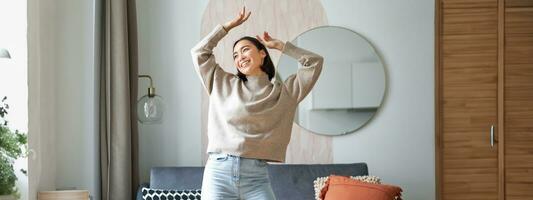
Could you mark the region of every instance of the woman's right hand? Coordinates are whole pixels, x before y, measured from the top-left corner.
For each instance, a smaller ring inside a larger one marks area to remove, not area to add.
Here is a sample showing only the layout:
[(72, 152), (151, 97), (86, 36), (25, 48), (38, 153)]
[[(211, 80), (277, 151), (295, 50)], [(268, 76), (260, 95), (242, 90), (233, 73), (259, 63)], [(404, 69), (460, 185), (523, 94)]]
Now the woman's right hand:
[(227, 22), (223, 25), (224, 29), (228, 32), (233, 28), (240, 25), (246, 21), (249, 17), (251, 14), (251, 12), (246, 13), (245, 7), (243, 7), (241, 11), (237, 17), (232, 20)]

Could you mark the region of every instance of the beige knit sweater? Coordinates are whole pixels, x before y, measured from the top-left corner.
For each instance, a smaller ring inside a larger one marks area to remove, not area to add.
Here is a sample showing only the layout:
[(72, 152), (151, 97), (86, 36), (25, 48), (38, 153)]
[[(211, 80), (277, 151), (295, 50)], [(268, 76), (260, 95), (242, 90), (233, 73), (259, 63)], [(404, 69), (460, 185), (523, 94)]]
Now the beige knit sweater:
[(214, 30), (198, 43), (191, 51), (194, 65), (204, 87), (209, 95), (208, 134), (208, 145), (207, 152), (225, 153), (248, 158), (262, 159), (271, 161), (284, 162), (287, 146), (290, 140), (293, 121), (297, 105), (310, 91), (317, 80), (321, 71), (323, 60), (321, 56), (297, 47), (287, 41), (283, 53), (297, 59), (302, 66), (296, 73), (290, 76), (284, 81), (274, 80), (270, 81), (266, 73), (259, 76), (247, 76), (247, 81), (240, 80), (237, 75), (226, 72), (216, 63), (213, 50), (216, 45), (227, 33), (221, 25), (217, 25)]

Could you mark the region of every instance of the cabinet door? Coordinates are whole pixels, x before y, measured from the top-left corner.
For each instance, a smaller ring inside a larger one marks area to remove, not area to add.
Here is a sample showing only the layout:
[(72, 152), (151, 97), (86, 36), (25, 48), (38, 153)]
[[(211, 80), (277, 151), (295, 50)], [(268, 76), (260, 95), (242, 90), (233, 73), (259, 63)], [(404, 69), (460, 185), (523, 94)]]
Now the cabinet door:
[(505, 127), (504, 133), (505, 187), (505, 200), (529, 200), (533, 199), (533, 1), (511, 0), (506, 0), (505, 21), (505, 39), (504, 104), (504, 121)]
[(440, 194), (442, 200), (492, 200), (498, 199), (498, 151), (497, 144), (491, 147), (490, 138), (491, 125), (497, 125), (497, 86), (498, 60), (498, 18), (497, 1), (480, 0), (464, 1), (449, 0), (441, 1), (440, 10), (441, 17), (440, 44), (440, 96), (440, 141), (439, 145), (440, 155)]

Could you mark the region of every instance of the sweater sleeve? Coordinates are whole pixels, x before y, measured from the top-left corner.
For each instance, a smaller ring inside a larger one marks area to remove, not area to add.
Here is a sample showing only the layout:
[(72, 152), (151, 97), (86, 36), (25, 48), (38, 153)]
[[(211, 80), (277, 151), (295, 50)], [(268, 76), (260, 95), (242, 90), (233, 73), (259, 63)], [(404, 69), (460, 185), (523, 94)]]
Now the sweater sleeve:
[(297, 47), (290, 42), (286, 42), (283, 53), (293, 58), (297, 59), (302, 66), (303, 67), (299, 68), (295, 74), (289, 76), (284, 82), (289, 92), (298, 103), (302, 101), (311, 90), (318, 79), (322, 69), (323, 63), (323, 57), (319, 55), (301, 48)]
[(227, 32), (222, 25), (217, 25), (213, 30), (196, 45), (191, 49), (191, 53), (193, 62), (195, 69), (201, 80), (203, 86), (206, 90), (208, 94), (210, 94), (217, 79), (224, 79), (233, 75), (225, 71), (216, 63), (215, 58), (213, 54), (213, 50), (221, 39), (227, 34)]

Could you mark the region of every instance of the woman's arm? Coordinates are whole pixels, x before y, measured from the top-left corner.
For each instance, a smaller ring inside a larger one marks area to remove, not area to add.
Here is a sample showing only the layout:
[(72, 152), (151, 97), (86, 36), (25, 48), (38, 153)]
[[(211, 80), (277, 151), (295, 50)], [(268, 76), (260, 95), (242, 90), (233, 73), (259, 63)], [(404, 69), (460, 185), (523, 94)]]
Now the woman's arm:
[(215, 60), (213, 53), (213, 49), (217, 44), (227, 33), (221, 25), (217, 25), (213, 31), (212, 31), (196, 45), (191, 49), (191, 53), (193, 62), (195, 69), (201, 80), (203, 85), (209, 95), (211, 93), (213, 86), (214, 79), (218, 77), (223, 78), (223, 76), (227, 76), (230, 74), (223, 70)]
[(312, 89), (320, 74), (322, 68), (323, 62), (323, 57), (319, 55), (301, 48), (297, 47), (289, 42), (285, 43), (277, 39), (271, 37), (268, 32), (264, 32), (263, 37), (257, 36), (255, 37), (267, 47), (272, 49), (276, 49), (298, 60), (302, 67), (298, 69), (296, 73), (288, 77), (284, 82), (288, 90), (291, 95), (298, 103), (302, 101), (305, 97)]
[(322, 69), (323, 63), (323, 57), (319, 55), (314, 53), (298, 47), (289, 42), (284, 45), (283, 53), (298, 60), (302, 67), (298, 69), (296, 73), (288, 77), (284, 82), (290, 94), (295, 98), (298, 103), (302, 101), (311, 90), (318, 79)]
[(245, 7), (236, 18), (224, 24), (224, 26), (218, 24), (213, 30), (196, 45), (191, 49), (191, 53), (193, 62), (195, 69), (201, 80), (204, 87), (210, 95), (213, 87), (214, 80), (218, 78), (223, 78), (232, 75), (226, 72), (216, 63), (215, 58), (213, 54), (213, 50), (221, 39), (233, 28), (241, 24), (248, 19), (251, 13), (245, 14)]

